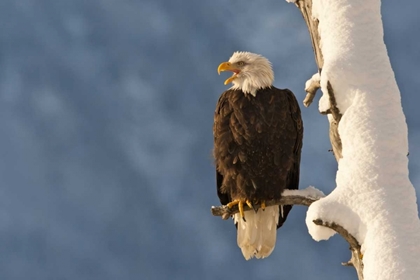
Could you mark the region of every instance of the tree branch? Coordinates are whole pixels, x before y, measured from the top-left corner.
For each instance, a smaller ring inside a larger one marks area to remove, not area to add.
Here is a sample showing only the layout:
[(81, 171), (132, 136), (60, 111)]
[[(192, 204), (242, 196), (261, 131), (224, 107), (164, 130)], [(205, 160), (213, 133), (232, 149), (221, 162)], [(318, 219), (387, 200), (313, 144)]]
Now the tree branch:
[(351, 235), (348, 231), (341, 226), (333, 222), (332, 223), (323, 221), (321, 219), (317, 219), (313, 221), (316, 225), (323, 226), (327, 227), (334, 230), (346, 240), (349, 243), (352, 256), (349, 262), (343, 263), (341, 265), (348, 266), (353, 266), (356, 270), (359, 279), (363, 279), (363, 271), (364, 265), (362, 259), (361, 247), (355, 237)]
[(303, 103), (305, 107), (309, 107), (311, 103), (312, 103), (317, 91), (320, 87), (320, 80), (319, 73), (315, 73), (306, 83), (305, 86), (305, 90), (307, 93), (307, 94), (303, 102)]
[[(266, 206), (283, 205), (301, 205), (308, 206), (317, 200), (325, 196), (321, 191), (313, 187), (309, 187), (302, 190), (285, 190), (283, 193), (281, 198), (277, 200), (271, 200), (265, 201)], [(224, 205), (222, 206), (212, 206), (211, 211), (214, 216), (221, 216), (225, 220), (231, 216), (239, 212), (238, 206), (236, 205), (231, 208)], [(244, 207), (244, 211), (249, 211), (254, 209), (245, 204)], [(261, 205), (260, 202), (254, 204), (255, 209), (259, 209)]]
[(318, 72), (321, 73), (323, 67), (324, 61), (322, 52), (320, 46), (320, 37), (318, 29), (319, 21), (312, 16), (312, 0), (297, 0), (295, 3), (300, 10), (309, 30), (313, 49), (316, 63), (318, 67)]
[[(314, 202), (326, 196), (321, 191), (311, 186), (301, 190), (286, 190), (282, 193), (282, 197), (277, 200), (270, 200), (265, 202), (267, 207), (277, 205), (298, 205), (309, 206)], [(354, 266), (360, 280), (364, 279), (363, 276), (363, 265), (361, 247), (356, 238), (349, 233), (345, 228), (333, 222), (326, 222), (320, 219), (317, 219), (313, 221), (316, 225), (327, 227), (335, 231), (345, 239), (349, 244), (352, 255), (351, 260), (341, 265), (350, 266)], [(211, 211), (214, 216), (220, 216), (225, 220), (240, 211), (236, 205), (231, 208), (224, 205), (222, 206), (212, 206)], [(244, 211), (250, 211), (255, 209), (249, 207), (245, 203), (244, 207)], [(260, 203), (256, 203), (254, 208), (259, 209), (261, 205)]]
[(330, 140), (333, 149), (334, 155), (337, 161), (337, 163), (341, 157), (342, 159), (342, 145), (341, 138), (338, 131), (338, 126), (341, 119), (342, 115), (338, 109), (333, 88), (329, 80), (327, 83), (327, 87), (330, 104), (330, 108), (333, 118), (328, 118), (330, 125), (330, 130), (329, 132)]

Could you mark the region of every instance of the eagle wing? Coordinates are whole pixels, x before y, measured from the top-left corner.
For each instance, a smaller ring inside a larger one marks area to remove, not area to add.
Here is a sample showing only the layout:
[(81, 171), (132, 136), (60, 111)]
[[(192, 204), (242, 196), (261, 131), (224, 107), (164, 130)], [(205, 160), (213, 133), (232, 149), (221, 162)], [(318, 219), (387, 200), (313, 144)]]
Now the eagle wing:
[[(215, 143), (214, 155), (216, 162), (217, 192), (221, 203), (225, 205), (234, 199), (243, 198), (254, 200), (266, 200), (280, 198), (283, 189), (297, 189), (299, 185), (299, 171), (303, 132), (303, 128), (300, 110), (296, 98), (290, 90), (283, 90), (272, 87), (258, 91), (256, 97), (245, 95), (241, 90), (227, 90), (220, 97), (215, 111), (213, 131)], [(282, 226), (292, 206), (284, 206), (280, 216), (278, 226)]]
[[(287, 175), (287, 185), (286, 189), (299, 189), (300, 168), (301, 152), (303, 141), (303, 122), (301, 116), (301, 111), (295, 96), (289, 89), (283, 89), (284, 93), (287, 95), (289, 107), (289, 112), (294, 124), (295, 130), (290, 132), (295, 134), (296, 136), (293, 152), (293, 162), (292, 167), (289, 171)], [(282, 215), (279, 215), (279, 219), (278, 228), (282, 226), (286, 219), (292, 207), (291, 205), (284, 205)]]
[[(227, 99), (228, 91), (225, 91), (220, 97), (217, 104), (214, 116), (214, 120), (213, 131), (214, 140), (216, 143), (216, 138), (225, 138), (225, 141), (232, 141), (232, 137), (228, 131), (226, 131), (227, 127), (227, 122), (232, 112), (230, 105)], [(219, 167), (216, 161), (216, 175), (217, 193), (220, 201), (222, 205), (226, 205), (228, 203), (232, 200), (229, 193), (222, 191), (222, 186), (224, 178), (223, 174), (219, 171)], [(213, 158), (217, 158), (215, 154)]]

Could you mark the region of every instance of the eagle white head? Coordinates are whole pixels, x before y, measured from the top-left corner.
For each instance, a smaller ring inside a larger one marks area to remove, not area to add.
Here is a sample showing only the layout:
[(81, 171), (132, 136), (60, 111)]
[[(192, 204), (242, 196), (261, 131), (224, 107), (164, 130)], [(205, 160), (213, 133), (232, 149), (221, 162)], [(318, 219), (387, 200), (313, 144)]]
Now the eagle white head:
[(239, 89), (246, 93), (256, 96), (256, 90), (272, 86), (274, 79), (274, 75), (270, 61), (264, 57), (260, 55), (248, 52), (234, 52), (228, 62), (221, 63), (218, 68), (218, 73), (225, 71), (231, 71), (235, 74), (225, 81), (225, 85), (233, 83), (232, 89)]

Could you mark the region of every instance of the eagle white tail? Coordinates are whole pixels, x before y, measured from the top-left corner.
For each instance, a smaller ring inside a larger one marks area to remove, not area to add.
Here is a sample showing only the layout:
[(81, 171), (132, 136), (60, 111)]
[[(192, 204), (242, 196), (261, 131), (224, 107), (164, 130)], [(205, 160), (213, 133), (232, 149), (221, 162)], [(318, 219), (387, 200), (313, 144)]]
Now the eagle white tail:
[(275, 247), (277, 226), (279, 218), (279, 206), (266, 207), (263, 212), (260, 208), (256, 214), (255, 211), (245, 211), (245, 216), (246, 222), (242, 220), (239, 213), (234, 215), (234, 221), (237, 226), (237, 242), (246, 260), (250, 259), (253, 257), (260, 258), (264, 258), (269, 256)]

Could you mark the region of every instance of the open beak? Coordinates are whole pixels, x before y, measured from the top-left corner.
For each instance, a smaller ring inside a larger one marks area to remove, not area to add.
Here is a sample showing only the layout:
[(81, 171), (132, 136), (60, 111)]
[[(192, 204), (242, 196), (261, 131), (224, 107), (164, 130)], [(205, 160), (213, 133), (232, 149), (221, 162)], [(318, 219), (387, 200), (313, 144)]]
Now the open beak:
[(224, 84), (226, 85), (232, 82), (237, 76), (240, 72), (240, 70), (236, 68), (234, 68), (230, 62), (224, 62), (220, 64), (217, 70), (219, 75), (220, 75), (220, 72), (227, 71), (231, 71), (234, 73), (231, 77), (226, 80), (225, 80)]

